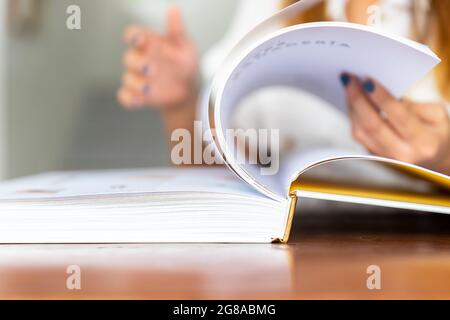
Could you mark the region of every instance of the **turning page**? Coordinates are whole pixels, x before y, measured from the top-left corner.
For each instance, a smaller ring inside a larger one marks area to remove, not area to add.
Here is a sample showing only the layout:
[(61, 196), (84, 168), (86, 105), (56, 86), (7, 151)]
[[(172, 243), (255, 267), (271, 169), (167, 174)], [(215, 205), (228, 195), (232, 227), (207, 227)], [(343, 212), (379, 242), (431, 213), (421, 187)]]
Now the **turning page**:
[[(441, 61), (428, 47), (406, 39), (381, 32), (375, 28), (351, 23), (331, 22), (308, 23), (284, 28), (265, 34), (265, 27), (272, 24), (289, 15), (303, 9), (309, 1), (302, 1), (282, 11), (257, 27), (234, 49), (215, 78), (209, 102), (210, 112), (210, 125), (216, 132), (216, 142), (218, 150), (232, 170), (239, 176), (265, 195), (278, 200), (286, 199), (288, 186), (280, 184), (280, 175), (262, 175), (260, 166), (239, 161), (240, 153), (235, 151), (235, 141), (227, 138), (227, 131), (233, 129), (232, 117), (240, 101), (249, 94), (259, 89), (274, 86), (284, 86), (296, 88), (316, 96), (341, 111), (346, 112), (346, 99), (344, 90), (339, 81), (340, 75), (345, 71), (363, 78), (368, 77), (376, 79), (386, 87), (390, 88), (394, 97), (401, 97), (414, 83), (422, 78)], [(329, 154), (306, 164), (311, 165), (315, 163), (345, 156), (345, 151), (334, 154)], [(300, 162), (298, 167), (291, 174), (298, 173), (303, 168)]]

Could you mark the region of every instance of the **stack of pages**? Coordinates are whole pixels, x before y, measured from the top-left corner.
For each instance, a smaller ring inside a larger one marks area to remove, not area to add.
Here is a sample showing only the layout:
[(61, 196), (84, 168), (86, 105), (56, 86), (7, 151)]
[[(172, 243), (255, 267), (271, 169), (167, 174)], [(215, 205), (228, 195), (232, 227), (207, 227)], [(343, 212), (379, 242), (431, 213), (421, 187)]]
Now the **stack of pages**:
[[(324, 149), (320, 146), (316, 149), (284, 157), (278, 173), (270, 176), (261, 174), (261, 166), (237, 162), (233, 154), (234, 146), (226, 138), (227, 129), (234, 129), (231, 120), (240, 101), (256, 90), (272, 86), (286, 86), (300, 89), (318, 97), (342, 112), (346, 112), (345, 92), (337, 79), (344, 70), (358, 76), (375, 78), (400, 98), (410, 87), (433, 69), (441, 61), (430, 49), (418, 43), (382, 32), (373, 28), (349, 23), (321, 22), (274, 29), (275, 25), (306, 8), (310, 2), (300, 1), (269, 18), (244, 37), (231, 52), (218, 71), (212, 86), (209, 102), (205, 107), (211, 129), (216, 131), (215, 147), (221, 158), (226, 160), (228, 169), (163, 169), (120, 171), (51, 173), (4, 183), (0, 187), (0, 243), (100, 243), (123, 242), (287, 242), (298, 198), (311, 198), (450, 214), (450, 177), (417, 166), (388, 159), (338, 150)], [(362, 163), (371, 167), (376, 163), (399, 176), (398, 181), (408, 181), (400, 186), (375, 178), (378, 174), (370, 174), (366, 182), (358, 178), (356, 172)], [(346, 174), (335, 177), (322, 172), (340, 173), (343, 164)]]

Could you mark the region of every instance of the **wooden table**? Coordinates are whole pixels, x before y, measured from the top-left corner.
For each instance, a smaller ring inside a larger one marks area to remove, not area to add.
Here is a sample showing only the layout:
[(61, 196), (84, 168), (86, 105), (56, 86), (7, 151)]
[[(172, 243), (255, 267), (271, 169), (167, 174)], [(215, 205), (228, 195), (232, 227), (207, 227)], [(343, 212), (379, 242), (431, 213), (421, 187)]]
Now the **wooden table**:
[[(165, 299), (303, 299), (330, 298), (383, 299), (450, 298), (450, 216), (403, 212), (384, 209), (368, 209), (363, 207), (327, 205), (318, 210), (314, 205), (297, 215), (292, 242), (287, 246), (279, 245), (172, 244), (86, 245), (0, 245), (0, 299), (26, 298), (49, 299)], [(378, 266), (381, 271), (381, 290), (368, 290), (367, 283), (369, 266)], [(78, 266), (81, 272), (80, 281), (82, 290), (68, 290), (67, 283), (69, 266)]]

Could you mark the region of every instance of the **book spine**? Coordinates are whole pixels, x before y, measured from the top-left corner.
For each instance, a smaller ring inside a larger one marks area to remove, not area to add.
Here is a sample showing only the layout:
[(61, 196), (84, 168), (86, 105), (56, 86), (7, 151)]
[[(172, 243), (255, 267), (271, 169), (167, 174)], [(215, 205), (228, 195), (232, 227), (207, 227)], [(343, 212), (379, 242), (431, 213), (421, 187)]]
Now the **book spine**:
[(278, 243), (287, 244), (289, 240), (292, 229), (295, 214), (298, 201), (298, 198), (295, 192), (291, 192), (289, 196), (289, 201), (287, 219), (286, 223), (285, 232), (282, 238), (283, 239), (276, 239), (272, 242), (274, 243)]

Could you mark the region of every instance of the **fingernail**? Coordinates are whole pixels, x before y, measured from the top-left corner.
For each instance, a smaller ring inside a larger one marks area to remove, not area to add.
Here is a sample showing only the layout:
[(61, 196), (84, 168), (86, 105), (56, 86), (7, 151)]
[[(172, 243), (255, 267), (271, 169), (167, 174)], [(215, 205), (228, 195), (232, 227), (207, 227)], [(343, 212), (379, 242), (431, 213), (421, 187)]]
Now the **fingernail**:
[(343, 86), (346, 87), (350, 84), (351, 80), (351, 77), (347, 74), (345, 73), (341, 75), (340, 78)]
[(143, 92), (146, 96), (147, 95), (150, 93), (150, 87), (147, 83), (146, 86), (145, 84), (143, 88)]
[(375, 90), (375, 85), (373, 81), (371, 80), (367, 80), (362, 84), (363, 88), (366, 92), (370, 94), (374, 92)]
[(142, 69), (143, 76), (144, 75), (149, 75), (150, 70), (150, 66), (148, 65), (144, 65)]

